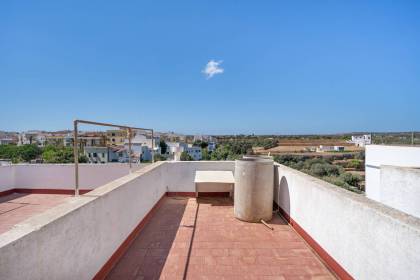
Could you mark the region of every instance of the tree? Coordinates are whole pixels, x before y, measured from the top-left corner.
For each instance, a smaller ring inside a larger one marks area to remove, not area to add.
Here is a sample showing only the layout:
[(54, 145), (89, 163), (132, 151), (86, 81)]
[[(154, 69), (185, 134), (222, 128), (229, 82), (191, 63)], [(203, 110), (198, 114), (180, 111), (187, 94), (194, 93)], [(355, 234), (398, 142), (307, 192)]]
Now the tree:
[(188, 153), (184, 151), (184, 152), (181, 153), (180, 158), (181, 161), (192, 161), (194, 160)]
[[(70, 147), (64, 147), (62, 146), (60, 147), (49, 145), (43, 149), (42, 157), (44, 162), (47, 163), (73, 163), (74, 161), (74, 152), (72, 148)], [(84, 155), (79, 155), (78, 159), (79, 163), (86, 163), (88, 162), (88, 158)]]
[(208, 153), (210, 152), (206, 149), (208, 148), (203, 148), (202, 151), (202, 160), (211, 160), (211, 153)]
[(154, 154), (154, 159), (155, 163), (157, 161), (165, 161), (166, 159), (165, 157), (160, 154)]
[(159, 145), (161, 150), (161, 154), (166, 154), (168, 146), (164, 140), (162, 139), (161, 138)]

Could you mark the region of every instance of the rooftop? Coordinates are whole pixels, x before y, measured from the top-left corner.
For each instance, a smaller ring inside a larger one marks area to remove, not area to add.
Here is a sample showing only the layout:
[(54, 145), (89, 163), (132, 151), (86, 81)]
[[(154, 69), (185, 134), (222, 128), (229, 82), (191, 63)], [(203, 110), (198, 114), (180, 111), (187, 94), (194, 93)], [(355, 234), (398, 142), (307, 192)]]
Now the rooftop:
[(31, 217), (41, 213), (58, 205), (65, 202), (70, 195), (46, 194), (35, 194), (14, 193), (0, 197), (0, 234), (9, 230), (15, 225)]
[(202, 198), (166, 197), (152, 218), (109, 274), (107, 279), (171, 279), (211, 279), (215, 277), (226, 277), (230, 279), (285, 279), (289, 278), (304, 279), (334, 279), (335, 277), (300, 236), (296, 233), (280, 215), (276, 215), (269, 223), (274, 229), (274, 231), (259, 223), (248, 223), (237, 220), (233, 215), (233, 207), (232, 200), (228, 198)]
[(230, 279), (416, 279), (420, 273), (420, 219), (362, 195), (353, 193), (283, 165), (275, 164), (273, 185), (275, 213), (268, 223), (273, 230), (261, 223), (247, 223), (234, 218), (232, 200), (228, 197), (232, 186), (212, 183), (200, 186), (199, 197), (195, 198), (195, 175), (202, 171), (222, 171), (235, 173), (235, 161), (207, 161), (173, 162), (168, 161), (145, 165), (133, 165), (133, 170), (128, 170), (127, 164), (79, 164), (81, 196), (73, 196), (74, 170), (71, 164), (41, 164), (0, 166), (0, 275), (5, 279)]

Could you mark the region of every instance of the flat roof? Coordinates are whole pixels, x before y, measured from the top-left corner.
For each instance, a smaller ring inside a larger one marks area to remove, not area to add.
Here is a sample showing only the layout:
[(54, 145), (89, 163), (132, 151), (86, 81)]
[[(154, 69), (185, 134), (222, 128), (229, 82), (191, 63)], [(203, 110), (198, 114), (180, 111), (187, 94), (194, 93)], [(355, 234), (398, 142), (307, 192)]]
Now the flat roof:
[(238, 220), (233, 216), (233, 202), (228, 198), (202, 198), (166, 197), (154, 215), (107, 277), (107, 279), (282, 279), (292, 278), (297, 279), (335, 279), (334, 275), (323, 263), (314, 252), (298, 234), (293, 230), (281, 216), (275, 214), (272, 220), (268, 222), (275, 230), (271, 230), (261, 223), (249, 223)]
[(10, 194), (0, 197), (0, 234), (10, 230), (15, 225), (31, 217), (65, 202), (68, 197), (72, 195), (50, 194), (36, 194), (14, 193)]

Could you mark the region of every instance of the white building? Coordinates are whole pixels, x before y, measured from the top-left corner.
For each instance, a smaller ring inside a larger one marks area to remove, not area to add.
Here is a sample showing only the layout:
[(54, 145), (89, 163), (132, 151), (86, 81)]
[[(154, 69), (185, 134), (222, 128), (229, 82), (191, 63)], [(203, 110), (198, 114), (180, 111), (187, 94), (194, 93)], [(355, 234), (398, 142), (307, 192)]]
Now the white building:
[(207, 148), (209, 152), (214, 152), (212, 151), (216, 150), (216, 143), (214, 142), (208, 142), (208, 146)]
[(371, 138), (371, 134), (367, 134), (363, 135), (356, 135), (352, 136), (351, 141), (351, 143), (353, 143), (357, 146), (361, 147), (365, 147), (366, 145), (370, 145), (372, 142)]
[(334, 151), (334, 146), (330, 146), (320, 145), (316, 150), (316, 152), (327, 152)]
[(188, 146), (185, 151), (195, 160), (197, 161), (202, 159), (202, 154), (201, 147), (197, 146), (188, 145)]
[(19, 133), (18, 138), (18, 145), (21, 146), (19, 145), (35, 144), (41, 147), (45, 146), (46, 140), (46, 136), (43, 132), (39, 131), (29, 131), (25, 132)]
[(0, 139), (0, 145), (4, 145), (11, 144), (15, 143), (14, 139), (10, 138), (4, 138)]
[(166, 142), (167, 146), (167, 153), (169, 156), (171, 158), (176, 161), (179, 161), (181, 153), (187, 150), (188, 146), (186, 143), (182, 142)]
[(366, 195), (367, 197), (407, 213), (415, 216), (420, 217), (420, 147), (404, 146), (368, 145), (366, 149), (365, 171), (366, 173)]
[[(141, 162), (142, 161), (152, 161), (154, 153), (155, 154), (160, 154), (159, 138), (155, 138), (152, 146), (152, 139), (148, 138), (144, 135), (137, 134), (131, 141), (131, 149), (134, 157), (139, 158)], [(127, 151), (128, 151), (129, 147), (129, 141), (125, 140), (124, 146)]]
[(86, 146), (84, 149), (84, 153), (87, 158), (88, 156), (89, 163), (106, 163), (112, 160), (109, 160), (109, 148), (107, 147), (102, 147)]

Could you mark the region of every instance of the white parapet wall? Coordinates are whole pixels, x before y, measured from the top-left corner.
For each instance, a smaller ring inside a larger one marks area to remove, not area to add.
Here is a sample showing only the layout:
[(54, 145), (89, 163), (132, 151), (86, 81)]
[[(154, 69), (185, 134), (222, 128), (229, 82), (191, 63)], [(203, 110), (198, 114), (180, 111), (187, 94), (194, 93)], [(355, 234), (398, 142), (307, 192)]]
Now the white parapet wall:
[[(420, 208), (420, 197), (417, 195), (420, 191), (420, 181), (415, 169), (420, 167), (420, 147), (406, 146), (367, 145), (366, 148), (366, 196), (370, 198), (411, 214), (419, 216)], [(417, 207), (407, 207), (407, 205), (417, 205)]]
[[(74, 164), (15, 164), (17, 165), (0, 166), (0, 191), (16, 188), (35, 189), (73, 189), (75, 184), (74, 169)], [(93, 189), (118, 178), (126, 175), (130, 172), (128, 164), (114, 163), (106, 164), (79, 164), (79, 185), (81, 189)], [(132, 171), (136, 171), (148, 164), (133, 164)]]
[(15, 185), (14, 168), (12, 165), (8, 165), (4, 166), (0, 166), (0, 192), (11, 189), (13, 189)]
[(409, 215), (369, 199), (361, 195), (350, 192), (298, 171), (282, 165), (277, 165), (275, 200), (286, 213), (355, 279), (417, 279), (420, 274), (420, 219)]
[(380, 202), (414, 216), (420, 217), (420, 168), (401, 167), (381, 165), (380, 176)]
[(167, 174), (165, 178), (166, 182), (167, 190), (170, 192), (195, 192), (194, 176), (195, 178), (195, 171), (230, 171), (234, 172), (235, 166), (235, 161), (171, 161), (166, 163), (167, 165)]
[(164, 181), (166, 170), (166, 165), (162, 162), (149, 166), (118, 179), (94, 190), (87, 195), (68, 198), (67, 202), (29, 219), (17, 225), (11, 230), (0, 235), (0, 279), (92, 279), (145, 216), (166, 192)]

